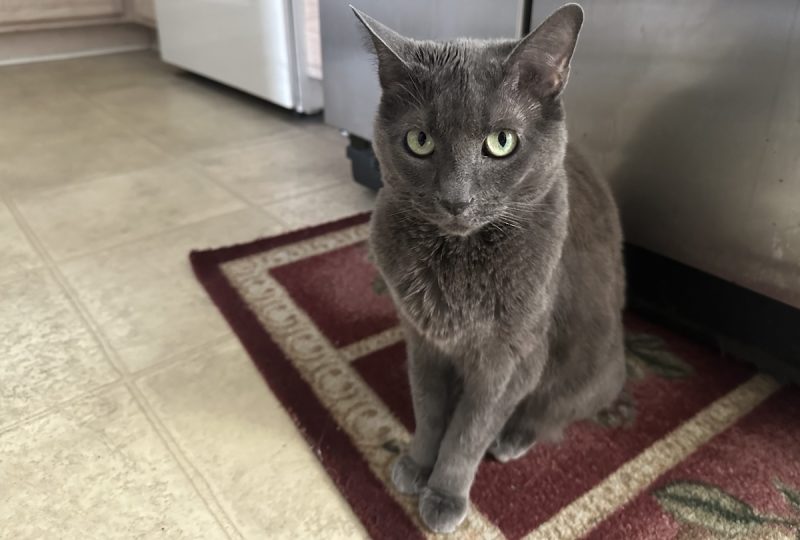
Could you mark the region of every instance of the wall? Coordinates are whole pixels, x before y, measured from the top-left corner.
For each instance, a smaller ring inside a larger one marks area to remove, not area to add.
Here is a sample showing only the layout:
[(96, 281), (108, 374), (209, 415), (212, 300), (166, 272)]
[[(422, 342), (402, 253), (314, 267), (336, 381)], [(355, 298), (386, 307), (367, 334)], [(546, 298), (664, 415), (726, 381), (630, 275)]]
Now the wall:
[(150, 29), (155, 27), (155, 16), (153, 0), (0, 0), (0, 64), (8, 64), (126, 50), (149, 48), (155, 44), (155, 33)]

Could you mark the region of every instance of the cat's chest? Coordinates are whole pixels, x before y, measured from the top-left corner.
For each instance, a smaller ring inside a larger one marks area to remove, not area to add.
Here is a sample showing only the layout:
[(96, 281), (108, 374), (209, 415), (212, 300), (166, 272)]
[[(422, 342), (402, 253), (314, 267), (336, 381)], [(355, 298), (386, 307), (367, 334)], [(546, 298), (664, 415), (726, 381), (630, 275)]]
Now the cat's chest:
[(445, 337), (474, 332), (489, 332), (496, 323), (496, 315), (506, 294), (504, 289), (506, 280), (503, 274), (502, 261), (494, 246), (484, 245), (476, 240), (448, 239), (414, 240), (395, 245), (398, 249), (385, 253), (379, 265), (392, 291), (395, 301), (405, 317), (422, 332), (432, 337)]

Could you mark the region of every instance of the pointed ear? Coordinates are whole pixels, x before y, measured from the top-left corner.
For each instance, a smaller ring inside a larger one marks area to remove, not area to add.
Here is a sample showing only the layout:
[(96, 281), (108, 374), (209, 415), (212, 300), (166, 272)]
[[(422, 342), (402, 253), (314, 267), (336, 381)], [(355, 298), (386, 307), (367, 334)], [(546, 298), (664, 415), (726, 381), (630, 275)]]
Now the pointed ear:
[(520, 88), (528, 87), (540, 97), (557, 96), (562, 92), (566, 84), (569, 73), (570, 64), (584, 16), (582, 8), (576, 4), (567, 4), (555, 12), (532, 32), (520, 40), (505, 61), (512, 74), (519, 77), (518, 84)]
[(403, 60), (401, 55), (406, 45), (410, 40), (350, 5), (350, 7), (358, 19), (363, 25), (368, 33), (376, 54), (378, 62), (378, 72), (381, 85), (384, 90), (395, 82), (403, 80), (407, 77), (409, 69), (407, 63)]

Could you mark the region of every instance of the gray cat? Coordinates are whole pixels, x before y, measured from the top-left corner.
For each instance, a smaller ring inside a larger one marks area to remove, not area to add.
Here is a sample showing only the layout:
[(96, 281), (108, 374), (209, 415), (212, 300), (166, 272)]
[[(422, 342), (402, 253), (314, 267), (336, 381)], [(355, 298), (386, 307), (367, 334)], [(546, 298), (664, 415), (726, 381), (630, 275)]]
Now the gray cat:
[(397, 307), (406, 338), (416, 429), (408, 451), (393, 465), (392, 480), (399, 492), (419, 495), (421, 520), (435, 532), (452, 532), (465, 517), (470, 488), (479, 464), (487, 451), (501, 462), (521, 457), (536, 441), (557, 440), (567, 423), (592, 416), (614, 403), (625, 383), (622, 321), (624, 287), (619, 216), (608, 187), (568, 143), (562, 95), (583, 17), (583, 10), (574, 3), (561, 8), (522, 40), (433, 42), (408, 39), (356, 10), (356, 14), (368, 31), (377, 55), (382, 96), (375, 124), (374, 143), (384, 182), (372, 219), (370, 249)]

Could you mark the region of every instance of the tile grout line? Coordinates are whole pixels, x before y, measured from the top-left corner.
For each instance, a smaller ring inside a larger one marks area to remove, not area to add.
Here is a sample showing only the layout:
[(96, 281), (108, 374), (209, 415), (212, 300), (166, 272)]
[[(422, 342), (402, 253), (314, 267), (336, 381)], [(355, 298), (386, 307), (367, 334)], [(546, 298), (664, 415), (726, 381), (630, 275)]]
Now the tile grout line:
[(43, 192), (50, 191), (57, 193), (69, 189), (73, 186), (78, 186), (88, 184), (106, 179), (134, 173), (150, 171), (179, 161), (182, 156), (175, 156), (163, 150), (152, 140), (131, 129), (124, 120), (114, 115), (104, 106), (78, 92), (74, 89), (69, 89), (75, 96), (91, 105), (96, 110), (102, 114), (118, 128), (120, 133), (134, 138), (146, 143), (150, 148), (165, 157), (157, 165), (137, 167), (123, 173), (102, 173), (90, 175), (81, 180), (71, 181), (67, 185), (39, 186), (29, 190), (12, 190), (7, 194), (14, 199)]
[(156, 165), (140, 167), (115, 173), (102, 173), (95, 175), (87, 175), (83, 180), (69, 181), (69, 183), (61, 185), (43, 185), (24, 190), (14, 189), (10, 189), (6, 191), (6, 195), (9, 200), (17, 200), (39, 196), (45, 193), (57, 195), (74, 189), (78, 187), (85, 187), (94, 183), (100, 183), (114, 178), (153, 171), (163, 167), (179, 164), (181, 159), (170, 156)]
[(61, 401), (8, 424), (0, 426), (0, 436), (22, 426), (32, 423), (58, 411), (63, 408), (70, 406), (84, 399), (91, 398), (111, 389), (124, 386), (124, 379), (120, 377), (113, 381), (96, 386), (89, 390)]
[(245, 538), (242, 534), (218, 498), (210, 483), (185, 455), (185, 453), (150, 405), (147, 399), (136, 384), (135, 380), (130, 380), (127, 385), (132, 396), (136, 400), (145, 416), (153, 428), (158, 434), (168, 450), (184, 473), (197, 494), (204, 502), (225, 535), (229, 538)]
[[(89, 98), (85, 98), (102, 111), (110, 120), (119, 125), (124, 134), (140, 139), (165, 156), (158, 164), (139, 167), (120, 173), (103, 173), (92, 175), (78, 181), (70, 181), (67, 185), (40, 186), (27, 190), (10, 190), (5, 193), (11, 198), (18, 199), (33, 196), (46, 192), (58, 194), (63, 191), (68, 191), (77, 186), (83, 186), (113, 178), (132, 174), (149, 172), (165, 166), (173, 165), (190, 164), (193, 169), (199, 169), (197, 159), (201, 154), (210, 152), (233, 153), (240, 149), (239, 145), (255, 146), (267, 142), (276, 136), (270, 135), (224, 145), (215, 146), (175, 155), (162, 150), (156, 141), (141, 133), (125, 126), (125, 122), (109, 111), (107, 107)], [(230, 190), (226, 190), (242, 202), (258, 208), (260, 204), (267, 204), (293, 198), (297, 194), (260, 202), (252, 202)], [(216, 179), (201, 171), (202, 175), (207, 179), (211, 180), (219, 187), (223, 187)]]
[(121, 247), (126, 247), (138, 242), (142, 242), (152, 240), (164, 235), (180, 231), (187, 228), (204, 224), (205, 222), (224, 217), (246, 210), (248, 208), (240, 208), (235, 210), (225, 212), (211, 216), (206, 217), (197, 221), (182, 224), (167, 228), (163, 230), (147, 234), (140, 237), (133, 238), (116, 243), (112, 245), (105, 246), (85, 252), (73, 254), (58, 260), (54, 260), (56, 264), (62, 264), (86, 257), (102, 254)]
[(66, 297), (73, 310), (77, 312), (82, 323), (86, 325), (91, 336), (98, 345), (112, 368), (117, 372), (118, 378), (116, 382), (124, 379), (125, 373), (117, 364), (111, 361), (108, 346), (105, 342), (100, 340), (94, 326), (88, 324), (83, 309), (72, 292), (67, 286), (66, 279), (57, 268), (56, 264), (23, 216), (12, 199), (0, 192), (0, 198), (5, 204), (28, 241), (39, 257), (43, 265), (43, 269), (47, 271), (57, 284)]
[[(250, 205), (236, 197), (232, 197), (231, 201), (243, 206), (232, 209), (227, 209), (196, 219), (181, 223), (165, 226), (163, 229), (86, 251), (79, 251), (58, 259), (52, 257), (46, 249), (44, 241), (37, 239), (45, 251), (53, 260), (56, 265), (86, 256), (97, 254), (122, 246), (145, 240), (155, 238), (161, 235), (180, 230), (242, 211), (247, 209)], [(104, 176), (66, 186), (51, 188), (44, 187), (25, 192), (6, 193), (0, 200), (4, 199), (10, 210), (13, 206), (18, 223), (27, 222), (22, 211), (17, 207), (17, 203), (32, 196), (36, 196), (46, 193), (56, 195), (63, 191), (68, 191), (75, 186), (83, 187), (94, 182), (103, 182), (116, 178), (155, 171), (162, 167), (185, 166), (190, 165), (179, 159), (172, 159), (155, 166), (138, 169), (119, 174)], [(209, 178), (203, 178), (216, 187), (220, 187)], [(194, 169), (190, 166), (186, 168)]]
[(204, 171), (194, 155), (190, 155), (185, 158), (190, 167), (195, 170), (204, 177), (242, 202), (277, 221), (289, 230), (293, 228), (291, 224), (269, 211), (266, 206), (283, 203), (314, 193), (325, 191), (337, 186), (333, 183), (304, 190), (287, 195), (281, 195), (274, 198), (258, 198), (254, 200), (248, 198), (244, 195), (239, 193), (220, 180)]
[[(363, 213), (365, 210), (359, 210), (341, 215), (325, 218), (321, 221), (303, 222), (299, 224), (287, 222), (282, 218), (272, 213), (269, 206), (274, 206), (314, 194), (327, 192), (337, 188), (341, 188), (341, 185), (331, 184), (320, 188), (290, 197), (269, 201), (262, 203), (262, 209), (276, 220), (286, 224), (287, 232), (325, 224), (340, 220), (350, 216)], [(368, 210), (371, 214), (375, 205)], [(363, 189), (368, 190), (365, 186)]]
[[(135, 243), (151, 240), (165, 234), (177, 232), (187, 228), (200, 225), (206, 222), (250, 209), (256, 210), (262, 215), (272, 220), (282, 227), (279, 234), (285, 234), (311, 227), (332, 222), (343, 218), (335, 217), (324, 221), (299, 225), (288, 223), (260, 204), (254, 203), (253, 205), (207, 217), (196, 221), (173, 226), (160, 231), (155, 232), (88, 251), (71, 255), (55, 261), (56, 264), (61, 264), (85, 257), (104, 253), (122, 247), (128, 246)], [(322, 188), (270, 201), (262, 204), (267, 205), (289, 201), (296, 198), (306, 196), (312, 193), (329, 190), (337, 186), (327, 186)]]
[[(223, 154), (229, 154), (252, 149), (271, 140), (282, 136), (278, 134), (269, 134), (222, 144), (213, 146), (206, 148), (200, 148), (188, 151), (181, 157), (187, 157), (191, 159), (198, 159), (201, 155), (210, 153)], [(305, 132), (305, 128), (289, 124), (291, 131), (290, 137), (298, 137)]]
[[(128, 126), (133, 124), (130, 118), (126, 118), (114, 111), (114, 108), (97, 99), (97, 96), (87, 96), (86, 99), (110, 118), (123, 125), (127, 133), (147, 141), (150, 145), (154, 146), (160, 151), (167, 155), (173, 156), (174, 159), (191, 159), (195, 156), (204, 152), (223, 151), (235, 151), (239, 145), (255, 146), (272, 138), (278, 137), (278, 134), (274, 134), (260, 135), (253, 138), (246, 138), (240, 141), (227, 141), (223, 144), (209, 146), (186, 150), (175, 155), (162, 149), (158, 141), (154, 139), (142, 130)], [(283, 119), (277, 118), (278, 121), (299, 134), (301, 129), (294, 126), (290, 123)]]
[[(284, 230), (284, 232), (288, 232), (291, 228), (290, 224), (279, 217), (270, 212), (259, 203), (249, 199), (234, 190), (222, 182), (202, 170), (201, 166), (191, 157), (186, 157), (185, 162), (190, 168), (239, 201), (245, 204), (246, 207), (254, 210), (278, 223)], [(289, 200), (295, 197), (287, 197), (279, 200)]]
[[(201, 220), (172, 226), (162, 231), (152, 233), (88, 251), (70, 255), (56, 262), (62, 263), (82, 257), (103, 252), (139, 241), (150, 239), (166, 232), (175, 231), (250, 208), (267, 217), (283, 227), (283, 233), (306, 227), (307, 225), (296, 226), (270, 211), (267, 206), (286, 202), (315, 193), (331, 190), (337, 185), (331, 184), (273, 198), (253, 200), (247, 198), (203, 170), (197, 160), (203, 152), (236, 152), (239, 148), (233, 144), (222, 146), (216, 146), (175, 156), (164, 152), (166, 159), (156, 165), (141, 167), (121, 173), (113, 174), (102, 174), (61, 186), (42, 186), (29, 190), (10, 190), (5, 193), (6, 204), (10, 207), (12, 202), (38, 196), (43, 193), (54, 194), (69, 191), (77, 187), (84, 187), (90, 184), (103, 182), (118, 177), (150, 172), (166, 166), (186, 166), (245, 206), (241, 208), (206, 217)], [(137, 131), (126, 128), (126, 133), (144, 140), (159, 151), (161, 151), (155, 141)], [(89, 98), (84, 98), (99, 108), (115, 122), (121, 122), (104, 105)], [(275, 135), (267, 135), (241, 143), (250, 146), (255, 146), (275, 137)]]
[(119, 378), (108, 386), (124, 385), (134, 399), (150, 425), (157, 435), (196, 493), (204, 503), (217, 523), (228, 538), (243, 536), (216, 496), (208, 481), (196, 467), (190, 462), (174, 439), (152, 409), (136, 385), (135, 381), (106, 339), (56, 264), (14, 203), (4, 194), (0, 192), (0, 199), (4, 202), (33, 247), (38, 253), (48, 271), (59, 286), (114, 370), (118, 372)]

